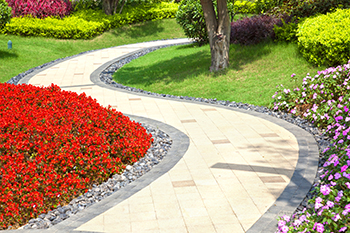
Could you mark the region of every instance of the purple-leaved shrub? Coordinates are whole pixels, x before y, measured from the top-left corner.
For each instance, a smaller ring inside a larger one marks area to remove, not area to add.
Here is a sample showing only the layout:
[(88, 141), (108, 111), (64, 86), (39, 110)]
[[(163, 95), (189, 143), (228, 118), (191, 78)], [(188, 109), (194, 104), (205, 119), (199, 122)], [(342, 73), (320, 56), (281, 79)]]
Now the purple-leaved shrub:
[(299, 115), (311, 121), (315, 124), (323, 129), (325, 134), (332, 138), (332, 144), (322, 152), (326, 161), (323, 165), (320, 176), (321, 181), (318, 187), (316, 187), (316, 195), (310, 201), (312, 209), (305, 209), (301, 215), (285, 216), (280, 217), (277, 233), (297, 232), (301, 232), (305, 233), (312, 232), (326, 233), (331, 232), (350, 232), (350, 121), (350, 95), (349, 91), (350, 87), (350, 61), (342, 66), (328, 68), (324, 71), (320, 71), (313, 78), (309, 74), (303, 79), (303, 83), (300, 88), (296, 88), (292, 91), (279, 86), (279, 90), (274, 95), (274, 109), (287, 111), (295, 115)]
[(67, 15), (69, 15), (73, 8), (71, 2), (68, 0), (53, 0), (55, 1), (49, 0), (6, 0), (8, 4), (12, 9), (12, 16), (15, 17), (26, 16), (30, 15), (37, 18), (45, 18), (51, 16), (56, 16), (62, 18)]
[(237, 44), (247, 45), (256, 44), (266, 39), (271, 38), (274, 32), (273, 29), (275, 24), (281, 21), (280, 19), (274, 16), (263, 15), (254, 16), (249, 18), (245, 18), (231, 23), (231, 34), (230, 38), (232, 43)]

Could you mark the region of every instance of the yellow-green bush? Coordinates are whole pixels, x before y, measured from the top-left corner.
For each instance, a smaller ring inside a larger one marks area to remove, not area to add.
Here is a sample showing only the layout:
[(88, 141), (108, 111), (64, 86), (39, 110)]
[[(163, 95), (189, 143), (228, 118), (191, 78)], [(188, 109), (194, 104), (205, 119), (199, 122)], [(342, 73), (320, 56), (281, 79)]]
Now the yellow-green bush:
[(28, 16), (24, 17), (12, 18), (11, 23), (6, 25), (7, 26), (0, 31), (4, 33), (27, 36), (35, 36), (50, 37), (62, 39), (86, 39), (103, 33), (103, 24), (96, 22), (89, 22), (74, 16), (68, 17), (63, 19), (48, 17), (44, 19), (35, 18)]
[(50, 37), (62, 39), (88, 39), (100, 34), (109, 29), (129, 24), (151, 20), (174, 17), (178, 8), (178, 5), (174, 3), (167, 3), (164, 2), (156, 4), (138, 5), (138, 6), (126, 8), (122, 14), (116, 14), (111, 16), (107, 15), (101, 10), (93, 10), (91, 9), (78, 11), (69, 16), (62, 19), (49, 17), (44, 19), (40, 19), (31, 17), (13, 18), (10, 24), (7, 24), (0, 32), (6, 34), (11, 34), (27, 36), (35, 36)]
[(256, 7), (256, 3), (254, 2), (247, 1), (243, 0), (238, 0), (240, 1), (235, 1), (233, 7), (234, 12), (238, 13), (247, 14), (252, 14), (256, 13), (257, 9)]
[(339, 9), (335, 12), (326, 14), (327, 15), (320, 15), (306, 19), (303, 23), (299, 24), (297, 35), (298, 39), (298, 46), (300, 51), (307, 60), (312, 63), (320, 66), (321, 65), (334, 66), (346, 63), (350, 58), (350, 9), (343, 10)]
[(77, 12), (73, 13), (73, 15), (90, 22), (103, 22), (105, 29), (108, 29), (122, 26), (127, 24), (131, 24), (145, 21), (161, 19), (166, 18), (170, 18), (175, 17), (178, 8), (178, 4), (172, 3), (160, 2), (162, 3), (139, 5), (134, 7), (130, 7), (123, 10), (122, 14), (107, 15), (101, 10), (94, 10), (90, 9), (86, 10), (81, 10)]

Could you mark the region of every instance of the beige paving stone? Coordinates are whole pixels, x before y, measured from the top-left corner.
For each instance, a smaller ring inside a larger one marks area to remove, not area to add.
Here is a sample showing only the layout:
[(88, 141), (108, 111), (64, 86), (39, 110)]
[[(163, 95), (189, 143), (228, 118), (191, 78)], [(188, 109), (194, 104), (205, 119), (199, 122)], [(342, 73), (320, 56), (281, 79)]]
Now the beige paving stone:
[(215, 229), (217, 233), (243, 233), (245, 232), (240, 224), (215, 224)]
[(76, 230), (100, 232), (135, 232), (139, 233), (154, 232), (198, 232), (203, 233), (210, 232), (232, 232), (237, 233), (244, 232), (250, 228), (278, 197), (289, 182), (298, 160), (298, 143), (292, 134), (279, 126), (268, 121), (246, 114), (218, 107), (136, 95), (102, 88), (96, 85), (91, 86), (69, 87), (74, 86), (94, 84), (90, 81), (90, 74), (100, 65), (117, 57), (140, 48), (160, 44), (168, 44), (174, 42), (166, 41), (128, 45), (107, 49), (83, 55), (64, 62), (40, 73), (31, 79), (29, 83), (49, 86), (52, 82), (65, 87), (64, 89), (91, 96), (104, 106), (109, 105), (125, 114), (132, 114), (158, 120), (175, 127), (190, 137), (190, 146), (184, 156), (172, 169), (132, 196), (82, 225)]
[(132, 232), (136, 232), (135, 233), (139, 232), (143, 232), (151, 230), (154, 230), (159, 231), (158, 221), (156, 220), (150, 220), (146, 221), (141, 221), (131, 222), (131, 226)]

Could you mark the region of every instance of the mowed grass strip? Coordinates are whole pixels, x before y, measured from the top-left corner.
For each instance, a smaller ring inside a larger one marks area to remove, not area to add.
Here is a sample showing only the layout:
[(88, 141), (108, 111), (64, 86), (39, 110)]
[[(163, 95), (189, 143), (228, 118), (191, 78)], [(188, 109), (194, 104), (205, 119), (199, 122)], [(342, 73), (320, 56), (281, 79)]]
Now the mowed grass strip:
[[(185, 38), (182, 28), (176, 23), (175, 19), (162, 19), (164, 20), (151, 21), (119, 28), (106, 32), (100, 36), (90, 40), (62, 40), (37, 37), (25, 37), (10, 35), (6, 35), (0, 34), (0, 82), (6, 82), (11, 78), (23, 72), (56, 59), (74, 55), (86, 51), (105, 48), (122, 45), (169, 38)], [(7, 43), (10, 39), (13, 44), (13, 50), (7, 50)]]
[[(210, 62), (210, 49), (208, 45), (200, 47), (193, 45), (189, 45), (175, 46), (158, 50), (134, 60), (117, 71), (114, 75), (114, 80), (119, 83), (130, 86), (157, 93), (206, 98), (216, 98), (219, 100), (226, 100), (267, 106), (271, 101), (277, 85), (284, 83), (286, 88), (292, 88), (301, 84), (303, 78), (308, 73), (315, 75), (318, 70), (322, 70), (326, 67), (314, 67), (305, 60), (298, 51), (296, 44), (278, 43), (272, 41), (268, 41), (256, 45), (244, 46), (232, 44), (230, 48), (230, 67), (224, 71), (213, 73), (209, 72)], [(296, 80), (291, 79), (292, 73), (296, 73)]]

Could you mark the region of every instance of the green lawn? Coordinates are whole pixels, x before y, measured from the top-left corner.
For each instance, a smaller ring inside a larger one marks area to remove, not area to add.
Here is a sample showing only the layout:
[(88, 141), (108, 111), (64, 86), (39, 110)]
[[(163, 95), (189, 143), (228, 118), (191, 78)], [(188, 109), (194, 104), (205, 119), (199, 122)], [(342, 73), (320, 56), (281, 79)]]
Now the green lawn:
[(177, 46), (161, 49), (134, 60), (117, 71), (114, 75), (114, 80), (119, 83), (158, 93), (207, 98), (216, 98), (220, 100), (227, 100), (248, 103), (258, 105), (268, 105), (272, 99), (271, 97), (276, 90), (276, 85), (284, 84), (287, 88), (293, 88), (296, 83), (291, 80), (291, 74), (297, 74), (297, 84), (301, 84), (303, 78), (307, 73), (314, 74), (325, 67), (314, 67), (305, 61), (305, 60), (299, 53), (295, 44), (279, 43), (269, 41), (258, 45), (248, 46), (231, 45), (230, 50), (230, 68), (223, 72), (213, 73), (209, 73), (210, 61), (210, 51), (209, 46), (198, 47), (193, 45)]
[[(135, 60), (118, 71), (115, 75), (115, 80), (120, 83), (149, 91), (161, 93), (226, 100), (249, 103), (259, 105), (268, 105), (271, 101), (271, 97), (276, 90), (276, 86), (282, 83), (291, 88), (295, 83), (290, 81), (290, 75), (296, 72), (299, 85), (307, 73), (314, 74), (318, 70), (324, 69), (325, 67), (316, 68), (306, 62), (298, 52), (296, 44), (276, 43), (270, 42), (249, 46), (230, 45), (230, 68), (224, 72), (210, 73), (208, 69), (210, 65), (210, 53), (209, 46), (198, 47), (193, 45), (170, 47), (153, 52)], [(120, 28), (107, 32), (91, 40), (62, 40), (34, 37), (26, 37), (7, 35), (0, 35), (0, 82), (6, 82), (12, 77), (31, 68), (38, 66), (56, 59), (73, 55), (85, 51), (133, 43), (170, 38), (184, 38), (185, 36), (181, 28), (174, 19), (163, 19)], [(13, 41), (13, 50), (7, 50), (7, 40)]]
[[(130, 26), (120, 28), (106, 32), (102, 35), (90, 40), (62, 40), (34, 37), (25, 37), (9, 35), (4, 35), (0, 34), (0, 82), (5, 82), (14, 76), (31, 68), (38, 66), (56, 59), (73, 55), (85, 51), (111, 47), (121, 45), (168, 38), (184, 38), (185, 36), (180, 26), (176, 23), (175, 19), (162, 19), (164, 20), (151, 21)], [(7, 43), (10, 39), (13, 43), (13, 50), (7, 50)]]

